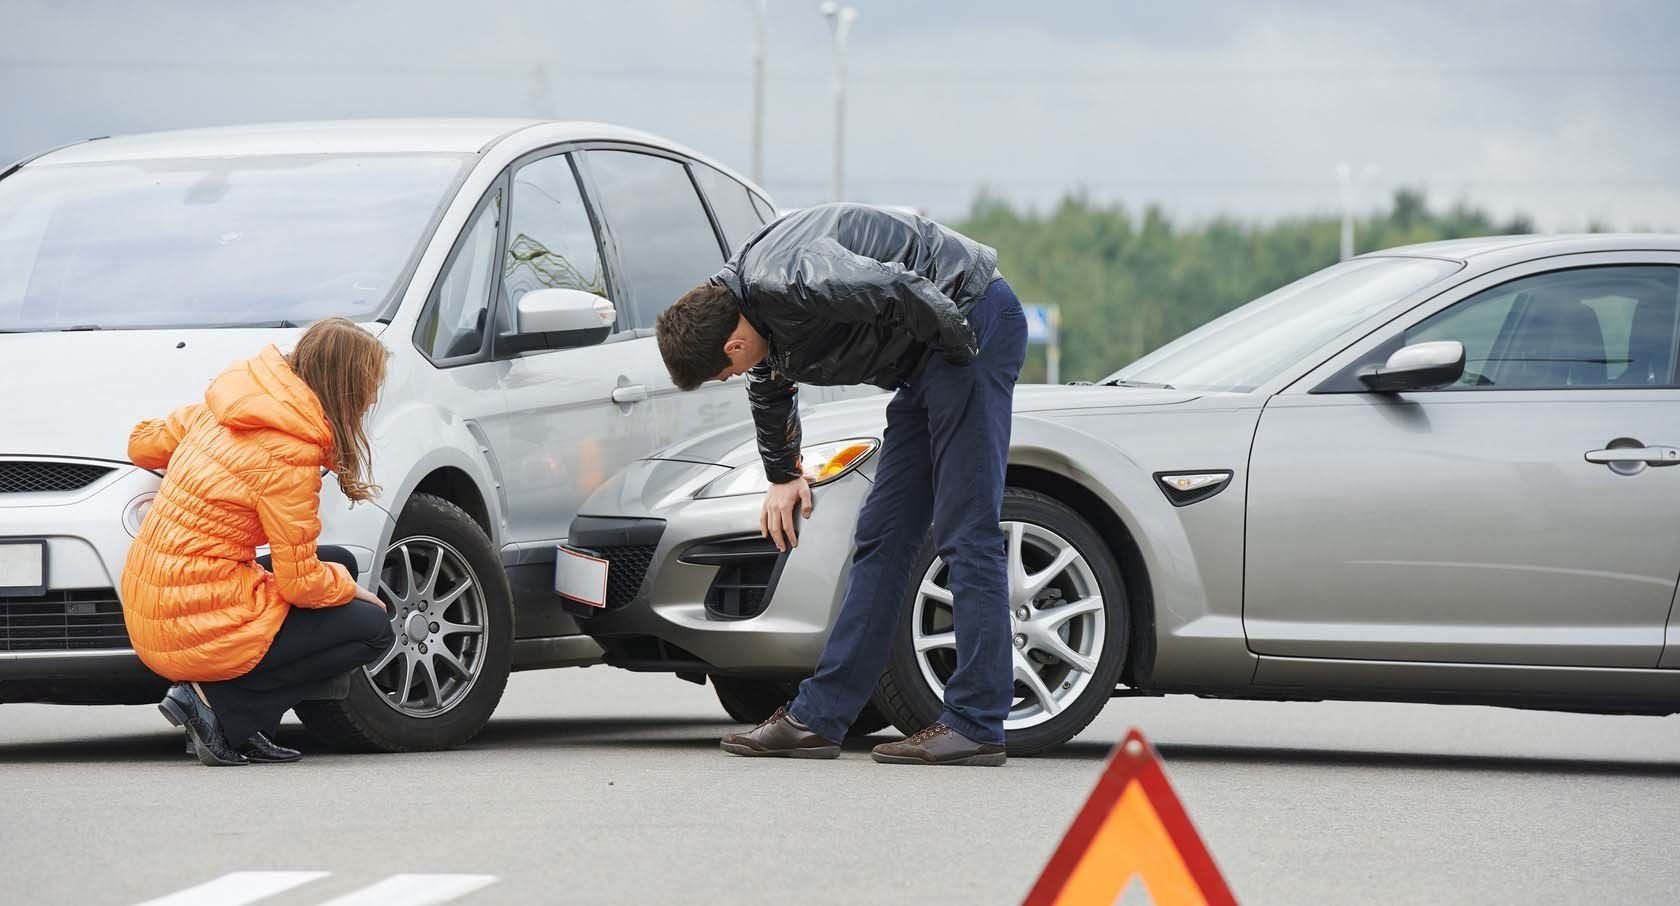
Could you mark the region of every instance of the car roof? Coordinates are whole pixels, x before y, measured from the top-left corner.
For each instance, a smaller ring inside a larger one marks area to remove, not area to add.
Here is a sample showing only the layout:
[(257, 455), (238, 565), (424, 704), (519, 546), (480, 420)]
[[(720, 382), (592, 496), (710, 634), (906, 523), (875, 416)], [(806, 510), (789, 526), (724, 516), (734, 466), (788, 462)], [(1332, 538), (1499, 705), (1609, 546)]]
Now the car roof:
[(1680, 235), (1649, 233), (1595, 233), (1591, 234), (1531, 234), (1478, 237), (1431, 242), (1397, 247), (1369, 253), (1360, 257), (1378, 257), (1395, 256), (1440, 258), (1467, 263), (1485, 258), (1528, 259), (1570, 254), (1630, 250), (1680, 251)]
[(478, 153), (504, 140), (528, 139), (533, 148), (569, 141), (616, 141), (650, 145), (674, 151), (720, 168), (739, 178), (733, 171), (711, 159), (675, 143), (641, 131), (605, 123), (527, 119), (463, 119), (429, 118), (278, 123), (202, 128), (109, 137), (72, 144), (40, 155), (26, 165), (49, 166), (141, 160), (295, 154), (406, 153)]
[(387, 120), (299, 122), (201, 128), (108, 137), (74, 144), (40, 156), (31, 165), (56, 165), (164, 158), (230, 157), (300, 153), (476, 153), (499, 138), (541, 121), (505, 119), (395, 119)]
[[(144, 160), (302, 154), (405, 153), (474, 154), (505, 141), (516, 142), (515, 154), (565, 142), (604, 141), (646, 145), (673, 152), (715, 168), (767, 198), (763, 188), (722, 162), (675, 142), (636, 129), (600, 122), (477, 118), (415, 118), (276, 123), (189, 129), (107, 137), (71, 144), (22, 161), (13, 167), (35, 167)], [(8, 170), (0, 166), (0, 178)]]

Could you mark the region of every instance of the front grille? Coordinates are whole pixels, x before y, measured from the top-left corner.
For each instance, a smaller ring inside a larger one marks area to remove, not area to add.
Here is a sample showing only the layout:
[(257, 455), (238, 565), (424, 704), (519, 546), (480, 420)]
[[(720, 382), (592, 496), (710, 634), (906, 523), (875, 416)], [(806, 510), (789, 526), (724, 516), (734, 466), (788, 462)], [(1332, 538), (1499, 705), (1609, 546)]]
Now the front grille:
[(0, 652), (43, 651), (66, 651), (131, 647), (124, 623), (121, 604), (114, 588), (88, 590), (54, 591), (38, 596), (17, 597), (0, 595)]
[(626, 545), (596, 548), (595, 552), (610, 562), (606, 605), (608, 609), (620, 608), (634, 600), (640, 590), (653, 559), (656, 545)]
[(0, 465), (0, 494), (10, 494), (72, 491), (86, 487), (113, 470), (108, 467), (82, 463), (39, 461), (2, 461)]

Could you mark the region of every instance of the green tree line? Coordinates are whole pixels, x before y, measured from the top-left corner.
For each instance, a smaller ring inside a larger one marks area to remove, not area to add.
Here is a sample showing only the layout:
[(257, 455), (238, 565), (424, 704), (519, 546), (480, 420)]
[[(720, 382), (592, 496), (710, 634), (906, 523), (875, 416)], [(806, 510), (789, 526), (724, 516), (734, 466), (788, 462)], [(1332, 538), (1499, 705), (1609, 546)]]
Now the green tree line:
[[(1256, 297), (1338, 261), (1340, 220), (1331, 216), (1309, 216), (1258, 224), (1223, 218), (1192, 226), (1175, 225), (1159, 208), (1150, 206), (1138, 216), (1121, 205), (1100, 205), (1073, 194), (1046, 212), (1023, 212), (998, 199), (982, 196), (955, 229), (999, 249), (1001, 268), (1025, 303), (1061, 306), (1061, 380), (1096, 380), (1184, 333)], [(1534, 232), (1533, 223), (1521, 216), (1503, 222), (1464, 204), (1442, 211), (1432, 210), (1420, 190), (1399, 190), (1386, 210), (1356, 222), (1356, 253), (1447, 238)], [(1031, 350), (1022, 381), (1042, 381), (1046, 376), (1042, 349)]]

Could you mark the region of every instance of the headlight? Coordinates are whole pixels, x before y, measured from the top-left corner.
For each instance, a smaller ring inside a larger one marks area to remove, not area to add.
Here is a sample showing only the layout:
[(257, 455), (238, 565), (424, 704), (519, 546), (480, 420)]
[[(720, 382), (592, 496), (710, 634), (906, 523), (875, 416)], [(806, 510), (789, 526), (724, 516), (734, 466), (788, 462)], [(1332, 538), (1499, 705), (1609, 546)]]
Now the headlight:
[(137, 537), (143, 520), (156, 498), (156, 493), (146, 493), (130, 501), (124, 511), (122, 519), (125, 530), (133, 537)]
[[(864, 462), (879, 446), (879, 441), (872, 439), (853, 439), (820, 444), (802, 449), (801, 456), (806, 480), (814, 487), (837, 480)], [(756, 461), (734, 469), (703, 487), (695, 496), (701, 499), (763, 493), (769, 489), (769, 483), (762, 464)]]

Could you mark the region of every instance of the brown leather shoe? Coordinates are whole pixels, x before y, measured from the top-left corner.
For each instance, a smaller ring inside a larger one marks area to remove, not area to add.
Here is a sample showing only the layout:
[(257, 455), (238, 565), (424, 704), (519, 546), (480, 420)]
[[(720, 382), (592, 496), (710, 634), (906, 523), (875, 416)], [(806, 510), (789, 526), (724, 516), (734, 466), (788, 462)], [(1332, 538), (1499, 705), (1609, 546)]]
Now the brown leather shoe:
[(976, 743), (948, 726), (937, 722), (908, 738), (876, 746), (872, 752), (872, 759), (878, 763), (928, 765), (1002, 766), (1007, 762), (1004, 746)]
[(840, 746), (796, 722), (788, 713), (784, 705), (751, 732), (727, 735), (721, 741), (721, 749), (728, 754), (762, 757), (785, 757), (811, 759), (836, 759), (840, 752)]

